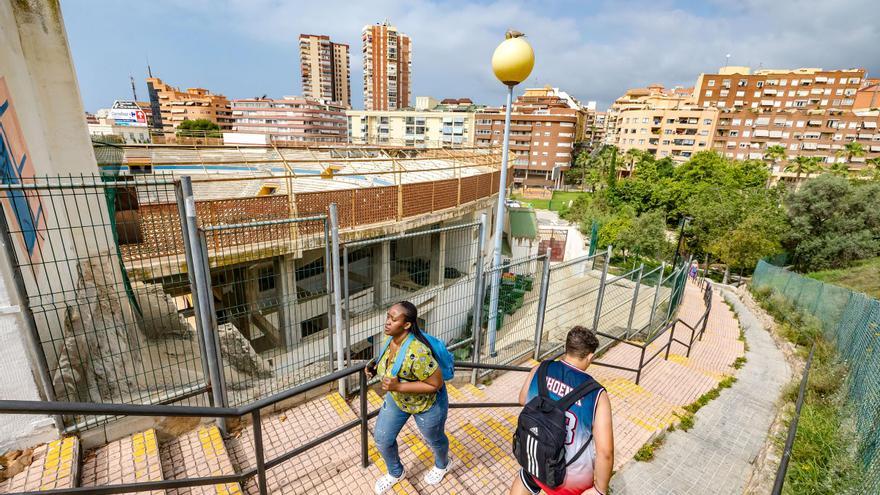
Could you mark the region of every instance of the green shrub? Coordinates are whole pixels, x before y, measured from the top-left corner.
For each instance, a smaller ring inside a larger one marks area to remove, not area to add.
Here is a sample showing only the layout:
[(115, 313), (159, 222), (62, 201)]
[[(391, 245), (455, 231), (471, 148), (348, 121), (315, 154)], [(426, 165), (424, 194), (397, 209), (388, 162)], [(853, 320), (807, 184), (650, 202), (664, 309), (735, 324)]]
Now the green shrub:
[[(829, 495), (841, 493), (859, 493), (863, 472), (854, 450), (854, 433), (851, 426), (853, 413), (847, 408), (844, 386), (848, 368), (839, 360), (835, 347), (823, 337), (821, 322), (816, 318), (798, 309), (781, 294), (764, 289), (752, 289), (756, 301), (776, 320), (781, 335), (796, 345), (799, 354), (805, 357), (814, 345), (814, 355), (808, 379), (806, 392), (783, 492), (789, 495)], [(796, 377), (781, 391), (787, 414), (792, 415), (798, 394), (801, 377)], [(776, 435), (775, 442), (781, 454), (787, 434), (787, 428)]]

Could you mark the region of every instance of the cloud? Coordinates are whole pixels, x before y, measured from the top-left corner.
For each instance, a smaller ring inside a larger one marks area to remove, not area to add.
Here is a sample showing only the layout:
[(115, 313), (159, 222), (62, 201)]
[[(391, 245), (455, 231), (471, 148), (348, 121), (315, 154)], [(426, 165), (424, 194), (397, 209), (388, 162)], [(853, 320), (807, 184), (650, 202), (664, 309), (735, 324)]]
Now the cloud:
[[(202, 82), (211, 89), (227, 91), (232, 98), (275, 90), (290, 95), (289, 80), (299, 80), (297, 38), (300, 33), (324, 34), (351, 47), (353, 106), (362, 106), (361, 27), (387, 19), (413, 39), (413, 96), (470, 97), (480, 103), (496, 105), (503, 101), (504, 89), (492, 76), (489, 63), (492, 52), (510, 26), (526, 33), (536, 52), (536, 66), (525, 86), (556, 85), (583, 101), (596, 100), (603, 109), (628, 88), (658, 82), (667, 85), (693, 85), (699, 73), (714, 71), (725, 62), (725, 54), (731, 53), (730, 64), (781, 68), (812, 67), (836, 68), (865, 67), (875, 76), (880, 70), (880, 28), (867, 13), (876, 10), (875, 0), (819, 1), (775, 1), (747, 0), (738, 2), (654, 1), (555, 1), (547, 2), (501, 1), (477, 2), (416, 0), (407, 3), (384, 0), (365, 2), (282, 2), (274, 0), (178, 1), (163, 0), (157, 12), (176, 12), (175, 26), (193, 22), (216, 36), (198, 55), (227, 62), (223, 81)], [(242, 43), (265, 47), (275, 58), (240, 60), (223, 57), (227, 47)], [(170, 82), (195, 79), (205, 81), (203, 75), (164, 73)], [(164, 28), (161, 20), (147, 17), (144, 21), (160, 37)], [(85, 95), (90, 81), (82, 80)], [(250, 89), (257, 79), (262, 87)], [(256, 70), (264, 73), (243, 75)]]

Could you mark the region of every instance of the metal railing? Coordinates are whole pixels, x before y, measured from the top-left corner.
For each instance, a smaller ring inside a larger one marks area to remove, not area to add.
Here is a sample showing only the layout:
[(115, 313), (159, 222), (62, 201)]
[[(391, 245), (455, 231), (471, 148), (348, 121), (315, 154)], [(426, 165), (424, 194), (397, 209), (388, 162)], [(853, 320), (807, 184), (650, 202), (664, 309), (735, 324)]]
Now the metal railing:
[[(359, 428), (360, 455), (363, 468), (369, 465), (368, 446), (368, 421), (378, 415), (379, 409), (369, 411), (367, 398), (368, 380), (362, 363), (357, 363), (310, 381), (237, 407), (197, 406), (39, 401), (0, 400), (0, 414), (43, 414), (59, 416), (75, 415), (115, 417), (123, 416), (216, 418), (220, 420), (239, 418), (250, 416), (253, 438), (255, 467), (238, 470), (232, 474), (112, 485), (43, 490), (36, 492), (19, 492), (13, 495), (55, 495), (82, 494), (105, 495), (234, 483), (244, 484), (256, 477), (259, 493), (269, 494), (266, 471), (306, 452), (355, 428)], [(354, 376), (358, 376), (358, 417), (269, 459), (266, 458), (262, 434), (263, 409), (311, 391)], [(696, 340), (700, 340), (706, 328), (712, 300), (712, 286), (706, 283), (703, 287), (706, 308), (701, 317), (692, 325), (677, 318), (668, 323), (648, 341), (639, 344), (608, 334), (600, 334), (617, 342), (636, 347), (641, 350), (638, 366), (633, 368), (595, 361), (594, 365), (635, 372), (637, 385), (643, 370), (665, 350), (667, 360), (673, 342), (683, 345), (690, 351)], [(533, 368), (521, 366), (456, 361), (456, 369), (529, 372)], [(520, 407), (519, 402), (467, 402), (449, 404), (451, 409), (472, 408)], [(669, 330), (669, 340), (645, 361), (645, 350)], [(680, 322), (692, 332), (685, 342), (674, 337), (674, 328)]]
[[(247, 416), (251, 417), (256, 467), (240, 470), (232, 474), (157, 481), (58, 489), (47, 489), (34, 492), (17, 492), (10, 495), (67, 495), (78, 494), (103, 495), (161, 490), (231, 483), (244, 484), (256, 476), (260, 495), (269, 494), (266, 471), (310, 450), (359, 426), (360, 453), (362, 467), (369, 466), (368, 446), (368, 421), (378, 415), (379, 410), (368, 411), (367, 402), (367, 378), (363, 365), (353, 365), (334, 372), (320, 378), (239, 407), (217, 407), (177, 406), (40, 401), (0, 400), (0, 414), (92, 415), (156, 417), (240, 418)], [(357, 418), (270, 459), (265, 458), (262, 431), (262, 409), (356, 374), (358, 375), (360, 386)], [(455, 366), (460, 369), (489, 369), (497, 371), (513, 371), (528, 372), (532, 369), (528, 367), (482, 364), (456, 361)], [(450, 403), (449, 408), (475, 408), (520, 407), (518, 402), (487, 402), (483, 403)]]
[(800, 384), (796, 402), (794, 415), (791, 420), (779, 466), (776, 475), (771, 493), (773, 495), (781, 495), (795, 439), (802, 407), (804, 402), (808, 380), (815, 349), (815, 342), (811, 347), (808, 357), (806, 361), (802, 378)]
[[(661, 354), (665, 352), (664, 359), (668, 360), (673, 342), (680, 344), (686, 348), (686, 357), (689, 357), (695, 341), (702, 340), (708, 321), (713, 296), (711, 285), (706, 283), (703, 289), (703, 298), (706, 308), (700, 318), (692, 325), (679, 318), (672, 319), (650, 338), (642, 343), (638, 343), (621, 337), (600, 332), (596, 332), (597, 335), (608, 338), (614, 342), (624, 344), (639, 349), (639, 362), (636, 368), (631, 368), (595, 361), (591, 364), (636, 373), (635, 384), (639, 384), (644, 369)], [(669, 333), (669, 339), (664, 345), (659, 347), (646, 360), (646, 354), (649, 347), (667, 332)], [(675, 337), (675, 328), (679, 324), (690, 330), (690, 334), (686, 341), (680, 340)]]

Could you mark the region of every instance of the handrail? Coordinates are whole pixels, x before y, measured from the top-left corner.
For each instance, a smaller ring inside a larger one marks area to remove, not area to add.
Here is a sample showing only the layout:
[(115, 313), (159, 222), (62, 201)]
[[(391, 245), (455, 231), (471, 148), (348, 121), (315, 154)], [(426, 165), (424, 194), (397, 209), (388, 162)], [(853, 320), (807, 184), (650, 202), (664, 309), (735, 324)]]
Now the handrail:
[[(60, 489), (43, 490), (36, 492), (18, 492), (13, 495), (61, 495), (84, 494), (105, 495), (211, 485), (236, 482), (242, 484), (252, 477), (257, 475), (260, 494), (268, 494), (265, 471), (359, 426), (361, 430), (362, 463), (365, 468), (368, 464), (367, 449), (367, 422), (378, 414), (378, 410), (368, 412), (366, 406), (366, 377), (363, 364), (350, 366), (287, 390), (239, 407), (149, 405), (149, 404), (94, 403), (47, 401), (0, 400), (0, 414), (71, 414), (158, 417), (218, 417), (231, 418), (252, 415), (254, 442), (257, 466), (226, 475), (110, 485), (97, 487), (79, 487)], [(350, 421), (306, 443), (268, 460), (264, 459), (261, 429), (261, 409), (344, 378), (357, 373), (360, 378), (360, 418)], [(530, 372), (532, 368), (520, 366), (502, 365), (455, 361), (456, 369), (488, 369), (498, 371)], [(449, 408), (520, 407), (519, 402), (481, 403), (450, 403)]]
[(803, 405), (807, 383), (815, 349), (815, 341), (811, 347), (805, 366), (802, 378), (799, 387), (798, 397), (797, 397), (794, 415), (791, 421), (779, 467), (777, 471), (772, 490), (770, 495), (777, 495), (781, 494), (787, 471), (798, 426), (801, 409)]
[[(87, 494), (104, 495), (211, 485), (235, 482), (242, 483), (256, 475), (260, 494), (268, 494), (266, 470), (278, 465), (356, 427), (360, 427), (362, 464), (365, 468), (369, 463), (367, 449), (368, 421), (380, 411), (367, 411), (367, 378), (363, 364), (356, 364), (245, 405), (236, 407), (150, 405), (109, 403), (100, 404), (76, 402), (0, 400), (0, 414), (62, 414), (134, 416), (203, 417), (229, 418), (251, 415), (252, 419), (256, 466), (227, 475), (111, 485), (98, 487), (81, 487), (30, 492), (19, 492), (19, 495), (56, 495)], [(353, 375), (358, 374), (360, 382), (359, 396), (360, 410), (359, 417), (271, 459), (266, 460), (263, 446), (261, 409)], [(685, 345), (689, 352), (701, 323), (700, 339), (705, 329), (711, 307), (711, 285), (706, 285), (705, 290), (706, 311), (694, 325), (684, 324), (692, 331), (688, 344), (674, 338), (674, 326), (683, 320), (677, 318), (666, 324), (661, 332), (649, 341), (640, 345), (602, 332), (596, 334), (642, 349), (638, 368), (631, 368), (599, 362), (593, 364), (636, 373), (637, 385), (643, 369), (665, 350), (667, 360), (673, 341)], [(455, 367), (459, 369), (482, 369), (500, 371), (530, 372), (530, 367), (455, 361)], [(449, 408), (519, 407), (519, 402), (487, 402), (483, 403), (451, 403)], [(670, 340), (645, 361), (646, 348), (671, 327)], [(790, 456), (790, 441), (787, 450)]]

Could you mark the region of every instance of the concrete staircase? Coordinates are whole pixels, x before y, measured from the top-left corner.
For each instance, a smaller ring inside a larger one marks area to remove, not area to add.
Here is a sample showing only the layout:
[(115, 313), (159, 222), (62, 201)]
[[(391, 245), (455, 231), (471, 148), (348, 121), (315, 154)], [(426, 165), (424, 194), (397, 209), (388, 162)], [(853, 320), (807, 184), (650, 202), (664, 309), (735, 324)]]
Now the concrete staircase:
[[(83, 487), (221, 475), (255, 467), (252, 425), (245, 425), (224, 439), (214, 424), (202, 424), (189, 431), (164, 440), (152, 428), (81, 454), (79, 439), (69, 436), (33, 450), (33, 462), (19, 474), (0, 484), (0, 494), (79, 486)], [(734, 325), (724, 324), (733, 316), (724, 304), (714, 305), (704, 340), (696, 345), (688, 358), (680, 346), (673, 346), (669, 362), (659, 357), (644, 371), (640, 385), (633, 383), (635, 374), (602, 367), (591, 367), (590, 372), (605, 386), (611, 399), (614, 415), (617, 469), (647, 440), (675, 420), (675, 414), (734, 370), (730, 364), (744, 352)], [(512, 456), (511, 443), (519, 408), (450, 408), (447, 429), (454, 467), (440, 486), (426, 486), (421, 479), (433, 463), (433, 455), (410, 420), (398, 438), (402, 460), (407, 470), (407, 479), (394, 488), (396, 494), (505, 494), (518, 467)], [(267, 471), (270, 494), (324, 493), (371, 494), (373, 482), (386, 470), (372, 440), (375, 418), (369, 422), (369, 467), (360, 467), (360, 432), (357, 427)], [(265, 410), (262, 425), (266, 459), (271, 459), (358, 418), (358, 398), (348, 402), (335, 391), (272, 414)], [(458, 379), (447, 385), (451, 403), (515, 402), (526, 374), (521, 371), (496, 374), (477, 387)], [(234, 483), (142, 493), (155, 495), (202, 494), (230, 495), (259, 493), (255, 477), (244, 486)], [(606, 362), (632, 366), (639, 359), (632, 347), (616, 345), (601, 358)], [(696, 321), (703, 309), (698, 290), (690, 285), (681, 316), (688, 321)], [(383, 399), (373, 390), (368, 391), (369, 410), (380, 408)], [(530, 360), (522, 364), (530, 367), (538, 363)]]

